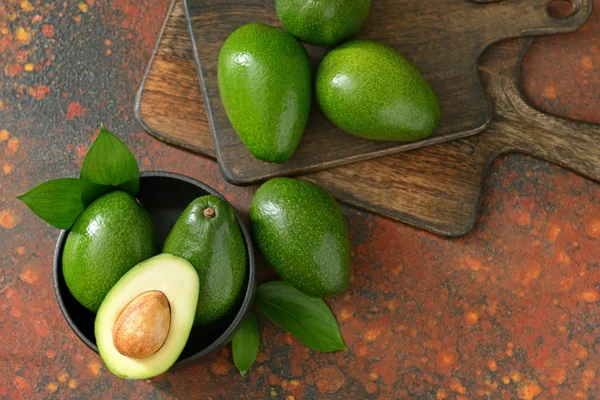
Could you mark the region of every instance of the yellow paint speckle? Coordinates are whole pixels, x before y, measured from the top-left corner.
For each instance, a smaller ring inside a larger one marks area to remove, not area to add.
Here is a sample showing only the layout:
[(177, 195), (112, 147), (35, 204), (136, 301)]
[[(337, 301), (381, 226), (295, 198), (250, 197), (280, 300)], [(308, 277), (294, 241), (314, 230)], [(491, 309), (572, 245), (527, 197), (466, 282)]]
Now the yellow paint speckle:
[(466, 256), (463, 262), (465, 263), (466, 267), (474, 271), (479, 271), (482, 267), (482, 262), (478, 260), (468, 256)]
[(544, 94), (546, 98), (551, 99), (551, 100), (556, 99), (557, 96), (557, 92), (555, 87), (553, 86), (547, 86), (544, 90)]
[(16, 217), (9, 211), (5, 210), (0, 212), (0, 227), (2, 227), (6, 229), (11, 229), (15, 227), (17, 225), (18, 221)]
[(581, 67), (586, 70), (591, 70), (594, 66), (592, 59), (590, 56), (583, 56), (580, 62)]
[(88, 5), (84, 3), (79, 3), (78, 8), (79, 6), (80, 11), (84, 13), (87, 13), (89, 8), (88, 9)]
[(20, 6), (23, 11), (28, 12), (33, 10), (34, 8), (32, 4), (27, 0), (25, 0), (20, 2)]
[(376, 372), (371, 372), (369, 375), (370, 379), (373, 380), (377, 380), (378, 378), (378, 376)]
[(374, 328), (366, 331), (365, 335), (365, 339), (370, 342), (375, 341), (377, 338), (381, 333), (382, 332), (378, 329)]
[(529, 212), (523, 210), (523, 211), (520, 212), (517, 219), (517, 224), (524, 227), (530, 225), (531, 221), (531, 216)]
[(286, 333), (285, 336), (285, 342), (288, 344), (292, 344), (294, 343), (294, 339), (292, 335), (288, 333)]
[(46, 385), (46, 389), (51, 393), (57, 392), (58, 386), (55, 382), (51, 382)]
[(586, 225), (586, 232), (589, 237), (592, 238), (597, 239), (595, 238), (600, 238), (600, 219), (593, 219), (595, 220), (590, 220)]
[(6, 175), (10, 174), (13, 170), (13, 169), (12, 165), (8, 164), (4, 164), (2, 168), (3, 174)]
[(8, 155), (13, 154), (17, 152), (20, 146), (20, 142), (18, 138), (13, 137), (8, 140), (7, 146), (5, 151)]
[(548, 232), (548, 237), (551, 242), (555, 242), (558, 236), (562, 229), (558, 226), (555, 225), (551, 227)]
[(511, 379), (513, 382), (517, 382), (517, 383), (521, 381), (522, 379), (522, 375), (518, 372), (514, 372), (511, 377)]
[(10, 136), (10, 134), (7, 130), (3, 129), (4, 130), (0, 130), (0, 141), (3, 141), (1, 142), (8, 140)]
[(29, 284), (34, 284), (38, 279), (38, 273), (28, 268), (27, 267), (19, 276), (20, 280)]
[(227, 375), (227, 374), (229, 370), (229, 364), (226, 360), (221, 358), (217, 360), (212, 364), (210, 368), (212, 372), (216, 375)]
[(508, 384), (510, 383), (510, 378), (508, 376), (504, 376), (503, 378), (502, 376), (502, 382), (507, 385)]
[(76, 389), (78, 387), (78, 383), (75, 379), (71, 379), (68, 383), (68, 387), (71, 389)]
[(583, 372), (581, 380), (584, 385), (588, 385), (592, 384), (596, 377), (596, 374), (594, 370), (590, 369), (587, 369)]
[(59, 382), (63, 383), (67, 381), (69, 377), (69, 375), (65, 372), (63, 371), (59, 373), (58, 377), (57, 377)]
[(466, 389), (461, 383), (458, 379), (454, 378), (450, 381), (449, 387), (450, 385), (450, 389), (451, 389), (457, 393), (461, 394), (462, 395), (466, 393)]
[(587, 302), (591, 303), (595, 302), (599, 300), (600, 296), (598, 292), (595, 288), (590, 288), (582, 293), (582, 298)]
[(526, 400), (531, 400), (535, 398), (542, 390), (536, 382), (532, 381), (524, 381), (519, 387), (517, 391), (519, 399)]
[(23, 27), (18, 27), (16, 33), (16, 39), (25, 44), (29, 44), (30, 43), (32, 38), (30, 32), (26, 31)]
[(441, 367), (447, 367), (454, 364), (456, 360), (455, 354), (453, 352), (445, 350), (442, 350), (437, 356), (437, 364)]
[(32, 4), (27, 0), (25, 0), (20, 2), (20, 6), (23, 11), (28, 12), (33, 10), (34, 8)]
[(347, 320), (351, 318), (352, 317), (352, 313), (347, 309), (342, 309), (340, 314), (340, 318), (343, 320)]
[(13, 382), (16, 387), (20, 389), (26, 389), (30, 386), (28, 381), (24, 378), (20, 376), (18, 376), (14, 378)]
[(466, 323), (470, 325), (475, 325), (478, 321), (478, 314), (474, 312), (468, 312), (467, 314), (466, 312), (465, 319)]
[(526, 267), (525, 273), (520, 283), (524, 286), (528, 286), (529, 285), (534, 281), (539, 278), (541, 271), (541, 265), (536, 263), (531, 263), (533, 264), (528, 264)]
[(559, 262), (563, 264), (569, 264), (571, 263), (571, 259), (568, 254), (564, 251), (560, 251), (558, 254), (557, 258), (558, 262)]
[(34, 70), (34, 64), (30, 63), (26, 63), (28, 64), (25, 64), (24, 69), (25, 71), (30, 72)]
[(10, 315), (16, 318), (20, 318), (21, 316), (22, 315), (20, 310), (14, 307), (11, 310)]
[(94, 361), (90, 363), (89, 362), (88, 367), (89, 371), (94, 375), (99, 375), (99, 374), (101, 370), (101, 366), (100, 362), (96, 361)]

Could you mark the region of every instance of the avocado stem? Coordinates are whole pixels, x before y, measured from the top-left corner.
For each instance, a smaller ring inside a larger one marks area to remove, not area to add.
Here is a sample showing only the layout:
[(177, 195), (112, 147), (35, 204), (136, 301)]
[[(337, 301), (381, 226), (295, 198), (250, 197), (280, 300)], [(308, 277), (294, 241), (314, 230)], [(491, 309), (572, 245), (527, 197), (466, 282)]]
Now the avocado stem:
[(215, 211), (213, 208), (209, 207), (203, 210), (203, 216), (208, 219), (213, 218), (215, 215)]

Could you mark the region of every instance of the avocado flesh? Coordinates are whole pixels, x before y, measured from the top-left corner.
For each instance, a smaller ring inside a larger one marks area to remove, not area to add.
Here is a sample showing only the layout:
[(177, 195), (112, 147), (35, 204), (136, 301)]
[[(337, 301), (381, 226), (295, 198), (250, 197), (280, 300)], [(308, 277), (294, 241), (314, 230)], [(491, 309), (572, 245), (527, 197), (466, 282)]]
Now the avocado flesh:
[[(168, 254), (160, 254), (137, 265), (124, 275), (107, 294), (98, 311), (95, 323), (95, 336), (100, 355), (109, 370), (117, 376), (130, 379), (147, 379), (165, 372), (175, 363), (186, 345), (193, 323), (198, 299), (199, 287), (198, 275), (192, 265), (184, 259)], [(113, 328), (123, 310), (138, 296), (150, 291), (157, 291), (163, 294), (169, 302), (171, 320), (168, 334), (162, 346), (153, 354), (144, 358), (134, 358), (123, 355), (116, 348), (113, 339)]]
[(289, 178), (275, 178), (264, 183), (257, 191), (251, 203), (250, 214), (251, 228), (254, 240), (263, 255), (279, 276), (309, 296), (318, 297), (327, 297), (345, 292), (350, 284), (352, 260), (350, 238), (346, 220), (337, 203), (323, 188), (311, 183)]
[(122, 275), (140, 262), (156, 254), (154, 230), (149, 214), (132, 196), (122, 191), (114, 191), (100, 197), (93, 202), (79, 215), (68, 234), (62, 254), (62, 270), (67, 287), (76, 300), (92, 312), (96, 312), (105, 296)]
[(192, 264), (198, 273), (200, 280), (200, 295), (196, 312), (195, 325), (202, 326), (211, 324), (219, 320), (236, 304), (240, 297), (246, 280), (247, 268), (247, 254), (245, 243), (232, 209), (227, 202), (216, 196), (208, 195), (196, 199), (189, 204), (178, 219), (165, 241), (163, 251), (186, 259)]

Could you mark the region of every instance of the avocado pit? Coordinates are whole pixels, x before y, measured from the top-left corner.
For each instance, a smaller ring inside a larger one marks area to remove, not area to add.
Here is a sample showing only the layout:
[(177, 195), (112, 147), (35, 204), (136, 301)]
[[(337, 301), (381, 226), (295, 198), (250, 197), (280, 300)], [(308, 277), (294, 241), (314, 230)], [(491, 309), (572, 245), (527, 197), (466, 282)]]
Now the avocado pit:
[(113, 343), (118, 352), (125, 356), (138, 359), (146, 358), (156, 353), (164, 344), (168, 336), (171, 323), (171, 314), (169, 301), (162, 291), (153, 290), (142, 293), (132, 300), (122, 311), (117, 318), (113, 327)]

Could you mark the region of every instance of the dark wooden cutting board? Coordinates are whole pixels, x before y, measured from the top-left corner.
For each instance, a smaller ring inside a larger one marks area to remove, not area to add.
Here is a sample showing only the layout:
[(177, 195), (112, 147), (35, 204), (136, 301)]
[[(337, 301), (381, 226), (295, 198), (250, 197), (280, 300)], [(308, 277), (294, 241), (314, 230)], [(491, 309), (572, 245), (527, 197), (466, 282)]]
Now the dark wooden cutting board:
[[(417, 150), (334, 168), (306, 175), (300, 178), (320, 184), (342, 201), (441, 235), (459, 236), (468, 232), (475, 222), (482, 192), (482, 185), (488, 165), (500, 154), (513, 151), (524, 152), (561, 165), (595, 180), (600, 180), (600, 126), (573, 121), (544, 114), (529, 106), (522, 98), (517, 81), (518, 67), (522, 56), (529, 46), (530, 39), (518, 39), (494, 45), (482, 58), (479, 70), (493, 110), (493, 117), (488, 129), (478, 135)], [(204, 104), (197, 78), (182, 5), (176, 2), (138, 95), (136, 111), (139, 120), (148, 132), (161, 139), (213, 157), (215, 153), (206, 117), (202, 111)], [(195, 136), (193, 144), (188, 140)]]
[[(491, 44), (505, 38), (536, 34), (570, 31), (584, 22), (589, 12), (591, 0), (577, 0), (574, 14), (569, 19), (561, 20), (550, 17), (546, 8), (549, 0), (510, 0), (485, 4), (464, 0), (375, 0), (368, 20), (358, 37), (380, 41), (393, 47), (415, 64), (438, 96), (442, 112), (441, 123), (432, 137), (416, 142), (385, 142), (362, 139), (345, 133), (329, 122), (315, 103), (301, 143), (294, 156), (283, 164), (266, 163), (254, 158), (245, 147), (233, 129), (227, 117), (219, 95), (217, 81), (217, 65), (218, 55), (224, 41), (232, 31), (249, 22), (260, 22), (280, 27), (274, 8), (274, 0), (247, 0), (236, 2), (225, 0), (185, 0), (194, 40), (194, 47), (210, 126), (215, 140), (217, 157), (223, 174), (228, 181), (238, 184), (254, 183), (274, 176), (304, 173), (426, 146), (474, 134), (484, 129), (492, 116), (477, 71), (477, 62), (483, 50)], [(327, 51), (323, 48), (306, 46), (315, 69)]]

